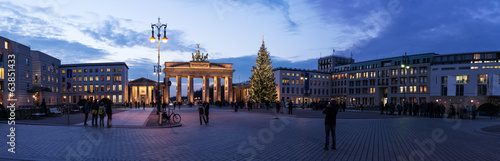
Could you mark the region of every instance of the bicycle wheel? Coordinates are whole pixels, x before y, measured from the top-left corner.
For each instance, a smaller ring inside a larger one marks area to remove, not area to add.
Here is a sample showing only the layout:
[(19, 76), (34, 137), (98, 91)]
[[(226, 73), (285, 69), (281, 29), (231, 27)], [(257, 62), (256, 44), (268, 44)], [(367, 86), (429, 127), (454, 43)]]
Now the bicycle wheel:
[(181, 120), (181, 116), (178, 114), (174, 114), (172, 117), (173, 122), (175, 123), (179, 123)]

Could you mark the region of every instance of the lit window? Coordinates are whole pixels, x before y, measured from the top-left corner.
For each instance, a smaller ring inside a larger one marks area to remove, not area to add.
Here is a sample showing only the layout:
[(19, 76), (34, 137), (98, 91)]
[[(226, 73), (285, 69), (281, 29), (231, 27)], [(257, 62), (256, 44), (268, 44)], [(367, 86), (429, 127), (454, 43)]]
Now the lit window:
[(99, 76), (95, 76), (95, 81), (99, 81)]
[(460, 76), (456, 76), (456, 83), (469, 83), (469, 76), (467, 75), (458, 75)]
[(112, 87), (112, 91), (116, 91), (116, 85), (113, 85)]
[(487, 83), (487, 74), (479, 74), (478, 77), (478, 83)]
[(474, 59), (477, 59), (475, 60), (480, 59), (480, 54), (474, 54)]
[(290, 76), (290, 73), (287, 73), (287, 76)]
[(74, 68), (73, 73), (76, 73), (76, 69), (75, 70)]
[(85, 85), (84, 86), (84, 91), (86, 92), (87, 91), (87, 87), (89, 86)]
[[(122, 72), (122, 68), (118, 68), (118, 71), (121, 72)], [(121, 98), (121, 95), (120, 96)]]
[[(29, 78), (29, 71), (26, 71), (26, 78)], [(3, 72), (0, 74), (3, 75)]]
[(79, 68), (78, 73), (81, 73), (83, 71), (80, 69)]
[(108, 74), (106, 78), (108, 78), (105, 80), (110, 81), (110, 76)]
[(65, 74), (66, 72), (66, 70), (62, 70), (62, 74)]
[(107, 72), (110, 72), (110, 68), (107, 68)]
[(7, 41), (5, 41), (5, 46), (4, 47), (5, 49), (9, 49), (9, 42)]
[[(118, 91), (122, 91), (122, 85), (118, 85)], [(120, 94), (120, 96), (121, 96), (121, 95)]]
[(88, 81), (87, 76), (85, 76), (84, 79), (84, 81)]

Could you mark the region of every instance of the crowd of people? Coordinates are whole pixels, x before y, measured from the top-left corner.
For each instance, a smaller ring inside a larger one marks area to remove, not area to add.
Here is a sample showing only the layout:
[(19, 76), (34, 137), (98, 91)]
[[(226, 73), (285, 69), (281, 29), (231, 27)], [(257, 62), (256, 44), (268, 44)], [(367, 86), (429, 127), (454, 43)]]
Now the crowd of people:
[(381, 102), (379, 106), (381, 115), (385, 113), (387, 115), (403, 115), (423, 117), (438, 118), (444, 118), (446, 113), (448, 118), (472, 119), (476, 119), (475, 118), (477, 114), (477, 109), (475, 104), (470, 105), (461, 105), (456, 107), (452, 104), (447, 108), (442, 104), (437, 103), (433, 102), (419, 103), (421, 104), (404, 102), (402, 104), (398, 103), (388, 102), (385, 105)]
[[(85, 102), (83, 107), (83, 111), (85, 116), (84, 124), (85, 126), (89, 125), (87, 123), (89, 115), (90, 113), (92, 116), (91, 120), (92, 124), (92, 127), (104, 127), (104, 122), (107, 115), (107, 127), (111, 127), (112, 113), (112, 111), (111, 102), (107, 102), (101, 101), (100, 103), (97, 99), (93, 100), (94, 99), (85, 100)], [(99, 123), (98, 121), (99, 118)]]

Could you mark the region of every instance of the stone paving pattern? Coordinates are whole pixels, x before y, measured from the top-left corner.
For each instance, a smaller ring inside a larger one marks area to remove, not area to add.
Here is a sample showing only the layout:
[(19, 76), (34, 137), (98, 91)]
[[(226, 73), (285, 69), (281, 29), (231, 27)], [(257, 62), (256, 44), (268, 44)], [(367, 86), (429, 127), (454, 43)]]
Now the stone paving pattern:
[[(157, 160), (290, 160), (500, 160), (500, 135), (480, 130), (486, 127), (492, 127), (500, 124), (499, 119), (459, 120), (453, 120), (434, 118), (402, 117), (386, 116), (368, 112), (361, 114), (363, 117), (355, 119), (346, 116), (360, 114), (359, 112), (352, 112), (340, 113), (337, 122), (337, 150), (323, 150), (325, 136), (324, 131), (323, 118), (300, 117), (299, 110), (293, 112), (298, 114), (290, 117), (284, 114), (274, 115), (261, 111), (251, 111), (241, 110), (235, 113), (232, 109), (211, 107), (210, 124), (200, 126), (196, 108), (184, 108), (175, 111), (182, 115), (182, 127), (170, 128), (137, 127), (117, 128), (95, 128), (87, 126), (66, 126), (32, 125), (19, 124), (15, 126), (16, 130), (16, 154), (7, 152), (8, 145), (4, 143), (0, 147), (0, 160)], [(0, 126), (0, 134), (8, 135), (10, 126), (2, 122)], [(311, 111), (317, 117), (321, 116), (320, 111)], [(442, 137), (437, 138), (432, 136), (438, 134)], [(422, 147), (417, 143), (426, 143)], [(5, 137), (5, 143), (9, 138)]]

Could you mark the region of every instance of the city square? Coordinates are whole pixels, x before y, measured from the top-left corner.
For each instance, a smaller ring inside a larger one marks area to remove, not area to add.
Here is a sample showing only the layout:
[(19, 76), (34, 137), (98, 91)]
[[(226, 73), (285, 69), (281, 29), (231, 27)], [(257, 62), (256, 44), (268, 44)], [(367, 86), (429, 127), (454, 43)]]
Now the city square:
[[(105, 160), (268, 160), (498, 160), (500, 156), (499, 151), (500, 130), (485, 131), (481, 128), (498, 125), (499, 118), (491, 120), (486, 116), (473, 120), (448, 119), (404, 116), (380, 115), (376, 112), (370, 111), (361, 112), (352, 110), (339, 113), (337, 124), (337, 150), (323, 150), (324, 136), (323, 120), (321, 111), (295, 109), (295, 115), (278, 114), (262, 109), (249, 110), (241, 109), (238, 113), (227, 107), (220, 108), (213, 106), (209, 124), (200, 126), (196, 109), (185, 106), (175, 111), (182, 115), (182, 127), (167, 128), (156, 126), (149, 126), (144, 122), (138, 124), (131, 122), (111, 128), (100, 128), (82, 125), (80, 120), (69, 126), (51, 122), (40, 124), (20, 123), (16, 125), (16, 153), (12, 154), (3, 150), (0, 158), (19, 160)], [(118, 125), (120, 112), (115, 114), (114, 123)], [(143, 112), (142, 109), (126, 109), (122, 112), (131, 111)], [(2, 133), (7, 133), (6, 124), (1, 124)], [(155, 115), (151, 107), (147, 107), (147, 113)]]
[(364, 160), (393, 160), (397, 161), (432, 160), (500, 160), (500, 51), (499, 47), (500, 3), (494, 0), (445, 2), (401, 0), (366, 1), (294, 0), (274, 0), (240, 1), (234, 0), (188, 1), (76, 1), (54, 0), (38, 1), (24, 0), (0, 1), (0, 43), (0, 131), (4, 136), (0, 160)]

